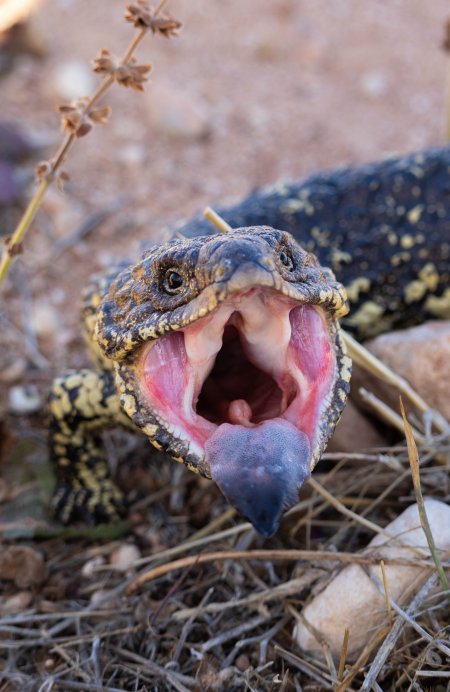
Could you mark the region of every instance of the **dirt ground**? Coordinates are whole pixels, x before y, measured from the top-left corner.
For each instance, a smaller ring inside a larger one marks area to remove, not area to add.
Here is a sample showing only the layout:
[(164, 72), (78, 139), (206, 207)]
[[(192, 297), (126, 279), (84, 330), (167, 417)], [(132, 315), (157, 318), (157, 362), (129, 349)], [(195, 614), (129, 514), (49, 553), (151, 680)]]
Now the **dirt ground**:
[[(300, 178), (320, 169), (377, 159), (392, 152), (408, 152), (445, 142), (449, 62), (442, 46), (449, 4), (443, 0), (330, 0), (172, 0), (169, 8), (184, 24), (181, 36), (171, 41), (149, 36), (138, 52), (139, 62), (152, 62), (153, 72), (143, 95), (115, 86), (104, 99), (113, 109), (111, 120), (77, 142), (64, 168), (71, 174), (64, 194), (52, 189), (25, 243), (25, 250), (2, 291), (0, 310), (0, 461), (7, 483), (35, 481), (36, 473), (44, 473), (40, 483), (46, 496), (45, 398), (52, 377), (66, 369), (89, 364), (79, 329), (78, 306), (80, 290), (90, 275), (106, 268), (118, 258), (133, 257), (142, 241), (154, 241), (168, 225), (201, 211), (205, 205), (231, 204), (256, 186), (279, 179)], [(123, 20), (123, 3), (118, 0), (49, 0), (41, 4), (32, 20), (33, 39), (41, 45), (43, 56), (18, 53), (11, 70), (0, 76), (0, 119), (18, 124), (39, 147), (35, 161), (52, 155), (61, 140), (56, 106), (95, 86), (98, 78), (89, 71), (88, 64), (104, 46), (120, 56), (134, 32)], [(142, 482), (149, 492), (164, 497), (166, 482), (182, 478), (180, 496), (170, 494), (171, 521), (159, 508), (149, 529), (137, 510), (135, 540), (145, 554), (171, 548), (227, 510), (215, 491), (168, 465), (150, 479), (139, 470), (127, 482)], [(219, 680), (217, 660), (206, 671), (184, 651), (176, 649), (187, 678), (168, 676), (157, 667), (143, 672), (136, 689), (192, 689), (188, 679), (196, 680), (197, 689), (300, 689), (299, 682), (285, 674), (292, 662), (286, 655), (276, 669), (283, 683), (268, 682), (264, 672), (253, 678), (244, 671), (258, 665), (249, 644), (240, 679), (232, 683)], [(88, 603), (94, 591), (118, 584), (117, 575), (87, 586), (68, 573), (95, 557), (109, 555), (117, 545), (78, 544), (74, 551), (61, 554), (61, 545), (47, 542), (42, 549), (46, 555), (56, 550), (51, 568), (65, 575), (48, 586), (43, 598), (46, 603)], [(41, 680), (59, 667), (64, 655), (38, 642), (32, 665), (15, 654), (19, 678), (7, 677), (1, 690), (34, 689), (32, 680)], [(42, 404), (33, 415), (11, 415), (10, 388), (35, 385)], [(65, 674), (53, 689), (105, 689), (94, 663), (94, 672)], [(39, 521), (43, 515), (28, 496), (20, 508), (1, 514), (1, 530), (11, 539), (4, 522), (17, 521), (18, 536), (24, 537), (24, 506)], [(146, 602), (164, 620), (174, 582), (162, 583)], [(160, 625), (166, 638), (154, 658), (163, 667), (180, 632)], [(249, 579), (253, 589), (261, 586), (262, 574), (247, 567), (241, 574), (232, 569), (234, 581)], [(129, 635), (129, 650), (153, 660), (149, 645)], [(122, 672), (115, 677), (117, 688), (130, 689), (132, 676)], [(301, 670), (302, 684), (321, 685), (307, 667)], [(32, 176), (33, 163), (23, 164), (18, 172), (25, 181)], [(98, 622), (82, 634), (92, 644), (98, 631)], [(207, 573), (204, 577), (228, 598), (230, 593)], [(292, 532), (286, 545), (303, 547), (303, 532), (292, 543)], [(284, 615), (275, 615), (271, 627), (285, 627)], [(214, 512), (200, 508), (199, 500), (217, 504)], [(23, 470), (23, 459), (36, 471)], [(187, 486), (193, 489), (183, 507)], [(211, 638), (216, 630), (208, 623)]]
[[(19, 332), (9, 338), (15, 356), (27, 357), (21, 333), (32, 331), (29, 312), (38, 309), (37, 346), (49, 363), (42, 370), (55, 372), (83, 361), (79, 346), (77, 305), (80, 288), (92, 273), (101, 270), (119, 257), (133, 256), (140, 241), (157, 238), (161, 227), (200, 211), (207, 204), (231, 203), (258, 185), (282, 178), (300, 178), (318, 169), (376, 159), (388, 153), (410, 151), (444, 142), (448, 60), (441, 47), (448, 8), (444, 0), (426, 4), (418, 0), (361, 3), (356, 0), (280, 0), (173, 2), (171, 9), (185, 23), (181, 36), (172, 42), (150, 37), (139, 52), (139, 61), (153, 63), (154, 70), (144, 95), (114, 87), (104, 100), (114, 108), (111, 122), (77, 143), (65, 167), (72, 177), (64, 196), (52, 190), (28, 239), (21, 265), (3, 295), (3, 308)], [(59, 141), (56, 105), (67, 101), (60, 92), (95, 84), (86, 66), (103, 46), (120, 55), (131, 37), (131, 26), (123, 22), (121, 1), (49, 0), (41, 5), (34, 20), (35, 32), (46, 53), (40, 61), (28, 55), (19, 55), (11, 72), (0, 79), (1, 118), (19, 123), (38, 141), (52, 143), (37, 156), (50, 155)], [(60, 240), (76, 232), (91, 215), (100, 211), (110, 215), (83, 240), (64, 252), (58, 251)], [(16, 305), (15, 296), (26, 289), (25, 305)]]

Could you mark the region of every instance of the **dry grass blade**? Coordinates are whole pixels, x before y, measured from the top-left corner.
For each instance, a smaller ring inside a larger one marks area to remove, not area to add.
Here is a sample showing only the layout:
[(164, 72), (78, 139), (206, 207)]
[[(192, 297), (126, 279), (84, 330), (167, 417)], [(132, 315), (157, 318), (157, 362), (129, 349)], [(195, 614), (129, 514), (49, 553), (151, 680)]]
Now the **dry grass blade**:
[(385, 568), (385, 564), (384, 560), (380, 560), (380, 565), (382, 576), (384, 590), (386, 602), (386, 606), (388, 615), (388, 621), (390, 627), (392, 624), (392, 611), (389, 593), (389, 587)]
[[(399, 432), (403, 432), (404, 428), (401, 416), (396, 412), (393, 409), (371, 392), (362, 387), (359, 390), (362, 400), (372, 408), (379, 418), (398, 430)], [(426, 437), (420, 432), (416, 428), (412, 428), (412, 434), (417, 442), (422, 445), (426, 444)]]
[[(216, 561), (237, 560), (268, 560), (273, 561), (296, 560), (318, 560), (335, 561), (347, 563), (368, 564), (378, 564), (377, 559), (358, 554), (328, 551), (298, 550), (247, 550), (237, 551), (233, 550), (225, 551), (220, 551), (190, 556), (155, 567), (143, 573), (134, 579), (127, 587), (127, 594), (132, 593), (141, 586), (146, 583), (176, 570), (183, 569), (195, 564), (200, 565)], [(429, 562), (400, 559), (389, 559), (387, 563), (392, 564), (429, 566)], [(378, 528), (378, 532), (384, 532)]]
[(209, 206), (204, 209), (203, 213), (204, 217), (208, 219), (221, 233), (227, 233), (231, 231), (232, 227), (216, 212)]
[(400, 406), (404, 424), (404, 429), (407, 442), (408, 451), (413, 483), (416, 496), (421, 524), (423, 530), (425, 534), (430, 551), (437, 570), (442, 587), (449, 592), (449, 584), (440, 560), (438, 554), (426, 511), (422, 493), (420, 477), (420, 466), (418, 453), (411, 427), (407, 419), (404, 408), (402, 399), (400, 396)]
[[(383, 644), (378, 651), (372, 663), (369, 671), (361, 688), (361, 692), (368, 692), (372, 689), (373, 685), (389, 655), (396, 643), (406, 625), (406, 619), (398, 618), (389, 632)], [(438, 577), (434, 574), (428, 578), (410, 604), (406, 612), (412, 616), (429, 593), (436, 585)]]
[(401, 377), (377, 358), (364, 347), (354, 339), (351, 335), (344, 331), (344, 341), (348, 351), (349, 355), (355, 363), (368, 372), (394, 387), (410, 401), (421, 413), (430, 415), (437, 428), (440, 432), (449, 432), (449, 425), (442, 415), (432, 410), (425, 401), (412, 387), (405, 379)]
[(341, 653), (339, 663), (338, 674), (337, 674), (339, 682), (342, 682), (347, 654), (348, 645), (349, 637), (349, 632), (350, 634), (349, 628), (345, 628), (343, 640)]

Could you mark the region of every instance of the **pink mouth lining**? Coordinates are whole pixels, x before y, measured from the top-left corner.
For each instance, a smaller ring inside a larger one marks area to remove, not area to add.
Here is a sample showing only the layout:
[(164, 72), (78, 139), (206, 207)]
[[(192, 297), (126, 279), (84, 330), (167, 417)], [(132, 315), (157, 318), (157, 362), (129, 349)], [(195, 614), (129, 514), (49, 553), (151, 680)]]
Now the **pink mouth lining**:
[(249, 428), (258, 426), (268, 420), (283, 419), (308, 436), (312, 449), (317, 432), (321, 409), (329, 391), (336, 365), (325, 317), (321, 309), (310, 305), (298, 305), (268, 289), (252, 289), (231, 299), (209, 315), (183, 330), (172, 332), (149, 344), (144, 351), (141, 362), (143, 392), (150, 408), (173, 435), (189, 443), (190, 451), (204, 457), (206, 443), (220, 426), (225, 423)]

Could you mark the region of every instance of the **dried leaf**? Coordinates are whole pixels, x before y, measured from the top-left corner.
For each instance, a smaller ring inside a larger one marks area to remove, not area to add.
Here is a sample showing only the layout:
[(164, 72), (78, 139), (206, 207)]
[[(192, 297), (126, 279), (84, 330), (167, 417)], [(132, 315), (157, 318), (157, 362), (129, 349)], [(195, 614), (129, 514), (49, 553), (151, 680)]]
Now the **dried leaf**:
[(92, 125), (86, 122), (82, 122), (75, 132), (76, 133), (74, 133), (77, 138), (80, 138), (84, 136), (92, 129)]
[(150, 28), (154, 34), (159, 34), (166, 38), (170, 38), (178, 36), (180, 30), (183, 24), (177, 20), (170, 15), (166, 13), (164, 16), (155, 18), (152, 23)]
[(165, 38), (169, 38), (177, 36), (182, 24), (167, 12), (159, 16), (155, 16), (155, 11), (148, 3), (143, 0), (136, 0), (138, 1), (127, 6), (127, 11), (125, 15), (126, 21), (132, 22), (136, 28), (145, 28), (149, 29), (155, 34), (159, 34)]
[(90, 120), (97, 124), (103, 124), (107, 122), (111, 113), (111, 107), (104, 105), (106, 106), (102, 106), (94, 108), (88, 112), (88, 116)]
[(48, 161), (42, 161), (36, 165), (35, 170), (35, 174), (36, 182), (41, 182), (48, 177), (52, 170), (52, 164)]
[(136, 0), (138, 1), (127, 6), (126, 9), (125, 20), (133, 23), (136, 28), (150, 27), (153, 17), (153, 13), (149, 4), (144, 0)]
[(4, 242), (8, 255), (12, 258), (23, 253), (23, 242), (15, 243), (12, 242), (12, 236), (8, 236), (4, 238)]
[(99, 56), (93, 60), (93, 68), (94, 72), (101, 74), (108, 75), (114, 74), (117, 68), (117, 60), (114, 59), (108, 49), (102, 49)]
[(138, 91), (143, 91), (143, 85), (148, 79), (148, 74), (152, 69), (151, 65), (136, 65), (134, 60), (127, 64), (121, 64), (115, 73), (115, 79), (117, 83), (123, 86), (131, 88)]

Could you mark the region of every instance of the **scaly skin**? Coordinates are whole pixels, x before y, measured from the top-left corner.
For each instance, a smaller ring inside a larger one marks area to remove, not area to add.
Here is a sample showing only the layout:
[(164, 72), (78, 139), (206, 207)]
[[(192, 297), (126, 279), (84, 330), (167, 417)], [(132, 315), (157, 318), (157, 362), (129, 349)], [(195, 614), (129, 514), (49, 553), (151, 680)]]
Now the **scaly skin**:
[[(235, 291), (263, 285), (324, 310), (336, 357), (336, 378), (322, 414), (310, 461), (312, 469), (332, 434), (344, 406), (349, 387), (350, 367), (342, 347), (337, 319), (343, 317), (344, 326), (361, 339), (395, 327), (416, 324), (429, 317), (450, 317), (449, 259), (450, 255), (450, 152), (446, 149), (359, 168), (344, 169), (315, 176), (300, 184), (279, 185), (254, 192), (238, 206), (219, 212), (232, 227), (267, 224), (290, 231), (306, 250), (302, 250), (289, 235), (267, 228), (240, 228), (227, 236), (215, 235), (205, 220), (195, 219), (180, 230), (192, 240), (176, 239), (146, 252), (136, 265), (115, 269), (86, 290), (83, 310), (85, 326), (99, 370), (73, 373), (55, 382), (51, 396), (50, 448), (58, 479), (53, 506), (58, 517), (65, 522), (78, 518), (98, 521), (115, 517), (123, 511), (123, 498), (109, 477), (99, 431), (118, 424), (142, 430), (157, 449), (164, 450), (192, 470), (211, 477), (208, 461), (174, 432), (170, 424), (152, 411), (142, 391), (140, 355), (145, 345), (167, 333), (179, 330), (210, 314)], [(175, 268), (184, 279), (182, 290), (168, 294), (161, 285), (168, 269)], [(295, 259), (295, 277), (279, 262), (281, 248)], [(330, 265), (346, 289), (352, 310), (347, 318), (344, 294), (331, 270), (323, 268)], [(318, 256), (321, 267), (310, 252)], [(248, 271), (238, 272), (244, 264)]]

